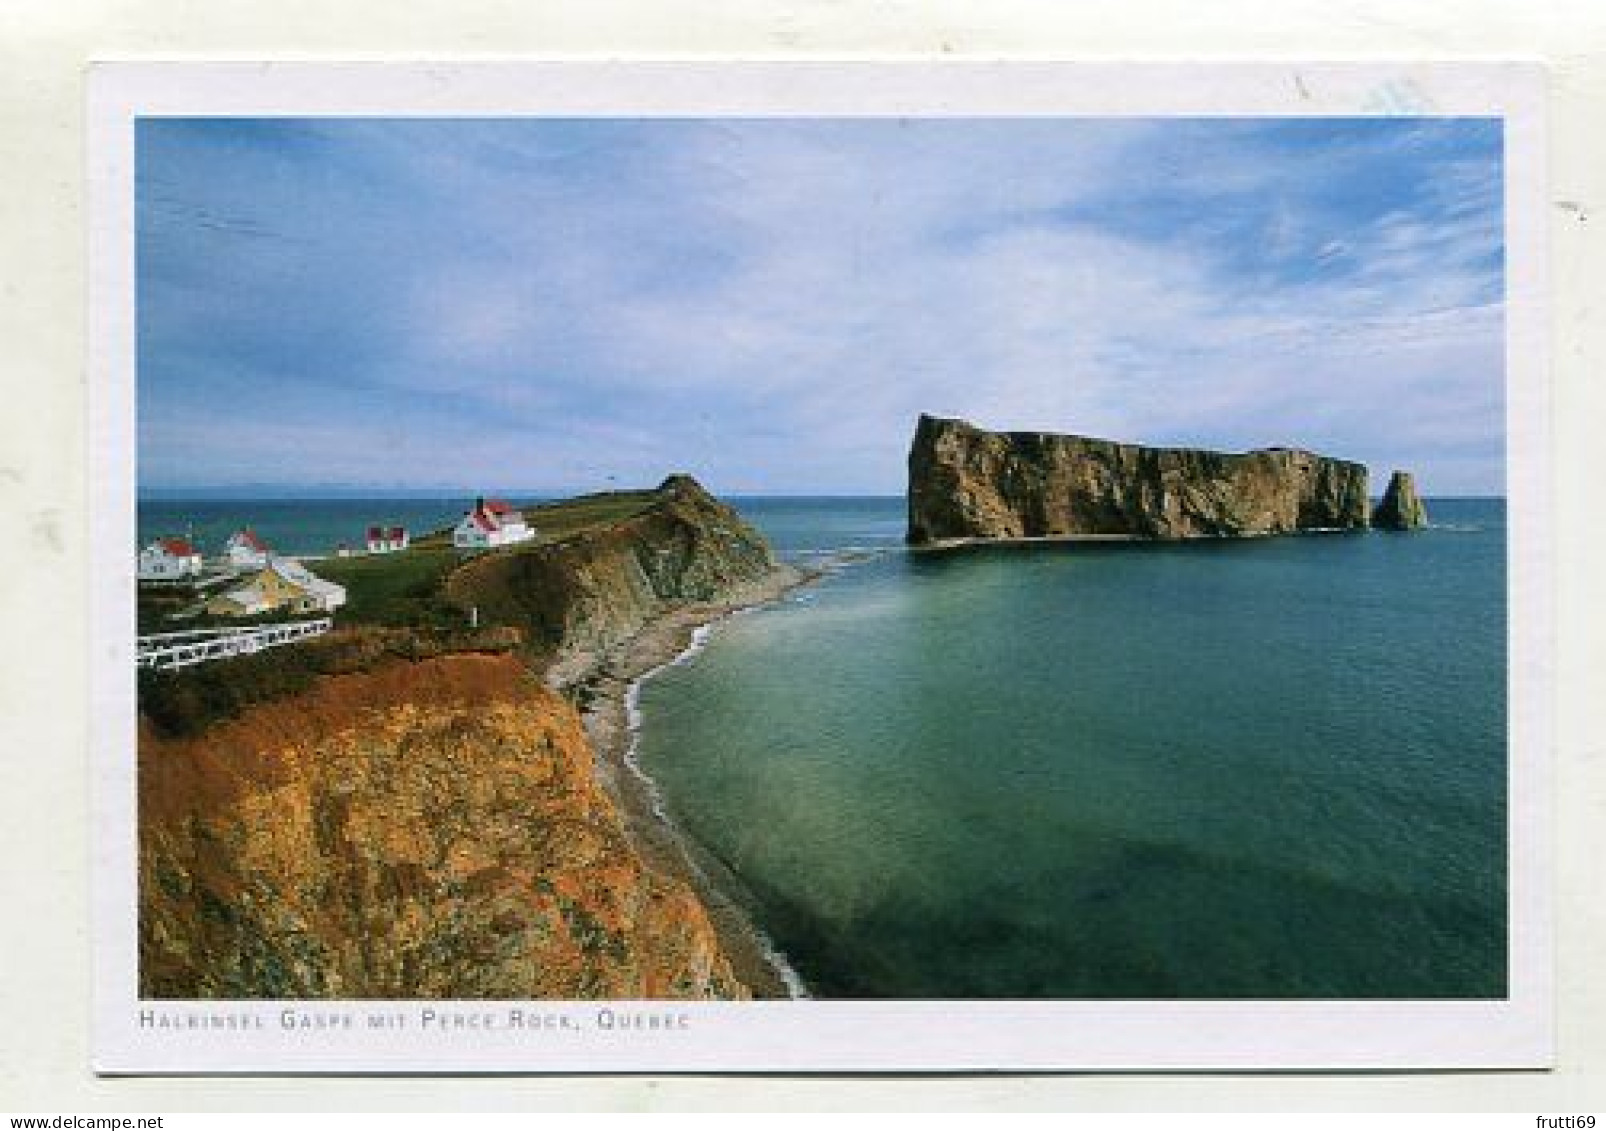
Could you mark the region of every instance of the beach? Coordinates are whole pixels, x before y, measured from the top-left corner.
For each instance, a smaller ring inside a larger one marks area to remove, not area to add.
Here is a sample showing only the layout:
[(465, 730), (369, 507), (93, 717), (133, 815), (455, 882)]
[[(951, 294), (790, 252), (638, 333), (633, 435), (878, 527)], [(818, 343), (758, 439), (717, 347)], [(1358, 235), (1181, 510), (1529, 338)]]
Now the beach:
[(756, 998), (785, 999), (806, 996), (802, 983), (736, 899), (742, 881), (673, 824), (648, 773), (635, 762), (636, 729), (633, 724), (635, 692), (643, 680), (693, 654), (720, 620), (774, 602), (822, 577), (823, 571), (780, 565), (759, 582), (740, 588), (723, 600), (680, 607), (655, 620), (621, 644), (599, 653), (577, 653), (547, 672), (548, 684), (578, 699), (600, 779), (625, 816), (627, 828), (648, 864), (689, 884), (700, 896), (735, 972)]

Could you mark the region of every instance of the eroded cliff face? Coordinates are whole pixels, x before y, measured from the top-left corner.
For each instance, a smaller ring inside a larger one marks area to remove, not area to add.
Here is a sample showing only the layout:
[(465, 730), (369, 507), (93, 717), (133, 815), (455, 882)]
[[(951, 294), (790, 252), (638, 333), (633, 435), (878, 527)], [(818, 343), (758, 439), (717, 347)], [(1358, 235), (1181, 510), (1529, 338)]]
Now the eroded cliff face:
[(457, 569), (448, 581), (448, 597), (459, 607), (475, 606), (489, 621), (518, 627), (556, 685), (564, 685), (586, 672), (599, 654), (638, 633), (648, 622), (675, 606), (739, 598), (745, 588), (762, 584), (790, 567), (777, 565), (767, 541), (732, 509), (687, 476), (671, 476), (657, 489), (657, 498), (643, 512), (609, 527), (584, 532), (560, 542), (484, 556)]
[(370, 670), (322, 677), (309, 690), (255, 706), (193, 738), (163, 738), (144, 723), (139, 746), (141, 995), (171, 998), (728, 998), (748, 996), (724, 957), (703, 906), (688, 886), (647, 868), (597, 779), (579, 717), (570, 705), (542, 687), (513, 655), (458, 654), (413, 661), (389, 659)]
[(674, 610), (740, 598), (747, 587), (773, 586), (780, 572), (764, 538), (687, 476), (671, 476), (654, 492), (610, 495), (562, 541), (511, 547), (468, 560), (446, 576), (444, 597), (465, 613), (476, 610), (478, 628), (345, 628), (303, 645), (142, 679), (139, 754), (140, 979), (143, 996), (183, 998), (748, 998), (702, 901), (674, 866), (633, 839), (626, 808), (603, 779), (577, 710), (553, 690), (593, 671), (607, 652)]
[(988, 432), (961, 421), (921, 415), (909, 456), (908, 541), (917, 545), (948, 540), (1101, 535), (1156, 539), (1266, 535), (1311, 529), (1349, 529), (1368, 525), (1367, 469), (1362, 465), (1294, 449), (1273, 448), (1235, 455), (1194, 449), (1148, 447), (1069, 435)]

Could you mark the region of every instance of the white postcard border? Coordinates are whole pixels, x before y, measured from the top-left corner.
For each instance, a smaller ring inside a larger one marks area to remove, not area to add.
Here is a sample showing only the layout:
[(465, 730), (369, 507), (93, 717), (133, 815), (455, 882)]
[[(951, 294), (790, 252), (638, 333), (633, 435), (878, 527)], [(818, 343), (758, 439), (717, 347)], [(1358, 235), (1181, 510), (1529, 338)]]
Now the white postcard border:
[[(1052, 63), (309, 63), (101, 63), (91, 75), (87, 138), (90, 200), (91, 653), (95, 1068), (110, 1073), (369, 1072), (794, 1072), (1520, 1068), (1549, 1066), (1553, 1057), (1550, 789), (1553, 736), (1553, 592), (1543, 70), (1531, 63), (1399, 63), (1306, 64)], [(135, 474), (133, 120), (145, 115), (662, 116), (1079, 116), (1414, 115), (1497, 115), (1506, 121), (1510, 920), (1510, 998), (1494, 1002), (1157, 1002), (1153, 1001), (622, 1003), (484, 1002), (140, 1002), (137, 987), (132, 560)], [(640, 1018), (642, 1028), (606, 1027), (606, 1016)], [(509, 1027), (512, 1010), (538, 1027)]]

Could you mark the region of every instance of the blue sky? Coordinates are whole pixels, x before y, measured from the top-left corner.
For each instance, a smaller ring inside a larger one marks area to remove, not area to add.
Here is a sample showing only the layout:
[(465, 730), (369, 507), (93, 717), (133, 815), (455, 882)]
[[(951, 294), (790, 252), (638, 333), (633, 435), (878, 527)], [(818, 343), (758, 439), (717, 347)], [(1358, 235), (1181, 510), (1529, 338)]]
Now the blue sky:
[(138, 126), (139, 480), (143, 489), (229, 486), (579, 490), (650, 483), (680, 469), (727, 493), (902, 493), (907, 442), (921, 410), (1001, 429), (1039, 429), (1235, 450), (1284, 443), (1415, 472), (1428, 494), (1503, 493), (1503, 249), (1499, 123), (1473, 119), (605, 120), (148, 119)]

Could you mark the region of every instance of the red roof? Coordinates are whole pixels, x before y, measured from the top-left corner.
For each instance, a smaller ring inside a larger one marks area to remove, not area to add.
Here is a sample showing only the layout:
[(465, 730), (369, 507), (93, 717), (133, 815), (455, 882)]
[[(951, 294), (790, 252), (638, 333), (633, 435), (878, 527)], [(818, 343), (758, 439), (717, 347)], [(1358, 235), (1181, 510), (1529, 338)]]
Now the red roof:
[(484, 503), (485, 509), (497, 516), (511, 514), (515, 509), (510, 504), (503, 500), (497, 499), (487, 499)]
[(480, 529), (489, 532), (493, 532), (499, 529), (499, 525), (492, 516), (483, 509), (476, 509), (469, 516)]
[(247, 546), (262, 553), (268, 552), (269, 547), (248, 527), (236, 533), (235, 538)]
[(406, 531), (404, 527), (398, 526), (390, 528), (389, 536), (391, 540), (401, 540), (406, 538)]
[(157, 541), (165, 553), (174, 557), (188, 557), (197, 556), (198, 552), (189, 540), (182, 538), (162, 538)]
[(372, 541), (381, 540), (384, 536), (383, 528), (377, 525), (373, 525), (368, 528), (367, 535), (367, 540)]

